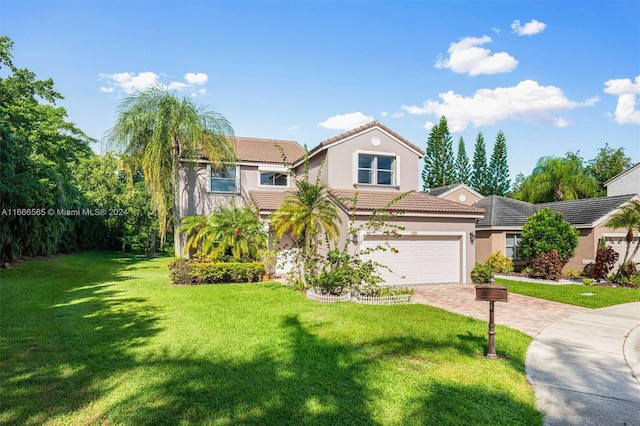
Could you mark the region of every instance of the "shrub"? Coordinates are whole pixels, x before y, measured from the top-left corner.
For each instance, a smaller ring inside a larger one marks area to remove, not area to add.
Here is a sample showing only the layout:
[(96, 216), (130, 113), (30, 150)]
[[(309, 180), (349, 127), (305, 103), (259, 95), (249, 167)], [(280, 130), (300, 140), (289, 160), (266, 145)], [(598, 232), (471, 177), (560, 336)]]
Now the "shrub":
[(492, 271), (499, 273), (506, 273), (513, 272), (514, 266), (512, 259), (506, 256), (502, 255), (500, 249), (490, 256), (487, 260), (486, 264), (490, 267)]
[(616, 283), (627, 284), (631, 278), (637, 275), (637, 271), (636, 264), (632, 261), (628, 261), (628, 262), (621, 264), (615, 276), (614, 280)]
[(171, 282), (176, 285), (185, 285), (192, 284), (194, 281), (192, 273), (191, 263), (189, 259), (181, 258), (176, 258), (169, 262), (168, 266), (170, 273)]
[(594, 280), (592, 279), (586, 278), (585, 277), (582, 281), (583, 284), (588, 286), (593, 284)]
[(197, 283), (229, 283), (256, 282), (260, 281), (265, 269), (263, 262), (216, 262), (214, 263), (193, 263), (192, 265), (194, 278)]
[(471, 273), (471, 279), (474, 284), (486, 284), (490, 283), (491, 279), (491, 269), (489, 265), (484, 264), (476, 263)]
[(188, 259), (175, 259), (169, 263), (170, 274), (172, 283), (177, 285), (194, 284), (256, 282), (260, 281), (265, 269), (263, 262), (230, 262), (226, 263), (220, 262), (200, 262)]
[(563, 262), (558, 253), (555, 249), (548, 252), (541, 253), (534, 258), (532, 262), (532, 268), (536, 274), (550, 280), (558, 280), (562, 271)]
[(542, 253), (548, 253), (555, 249), (563, 265), (573, 256), (578, 243), (579, 232), (567, 222), (564, 219), (562, 213), (554, 213), (550, 209), (546, 208), (531, 215), (523, 227), (521, 238), (521, 245), (518, 254), (526, 259), (531, 259), (535, 258)]
[(581, 276), (582, 274), (581, 272), (577, 270), (572, 268), (568, 268), (565, 272), (564, 270), (564, 275), (573, 278), (577, 278)]
[(596, 255), (596, 259), (594, 264), (589, 270), (589, 276), (594, 279), (599, 280), (605, 278), (607, 275), (613, 268), (615, 264), (619, 257), (619, 255), (611, 246), (607, 246), (606, 249), (598, 248)]

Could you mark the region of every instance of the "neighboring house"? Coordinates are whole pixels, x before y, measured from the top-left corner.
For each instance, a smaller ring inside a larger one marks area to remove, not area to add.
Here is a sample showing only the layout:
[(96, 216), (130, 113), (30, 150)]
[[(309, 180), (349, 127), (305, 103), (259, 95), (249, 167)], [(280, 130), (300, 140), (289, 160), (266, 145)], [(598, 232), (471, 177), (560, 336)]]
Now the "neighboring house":
[(602, 184), (607, 188), (607, 196), (611, 196), (629, 194), (640, 194), (640, 161)]
[[(182, 214), (207, 214), (221, 204), (233, 199), (255, 205), (263, 219), (278, 208), (293, 185), (288, 170), (299, 177), (307, 165), (312, 180), (319, 176), (328, 186), (342, 218), (340, 247), (346, 242), (352, 254), (359, 254), (362, 250), (376, 246), (387, 237), (362, 232), (350, 241), (345, 241), (351, 216), (355, 227), (365, 223), (375, 210), (390, 208), (401, 213), (393, 222), (403, 228), (399, 238), (389, 241), (398, 253), (376, 251), (366, 256), (388, 266), (393, 272), (381, 271), (386, 283), (395, 285), (470, 282), (470, 273), (475, 261), (475, 248), (473, 241), (476, 220), (482, 219), (484, 211), (479, 208), (418, 192), (419, 172), (419, 161), (424, 154), (422, 150), (381, 123), (375, 121), (324, 141), (309, 151), (305, 165), (305, 151), (297, 142), (235, 137), (238, 157), (236, 165), (220, 171), (212, 170), (204, 160), (183, 162), (180, 191), (182, 199)], [(399, 196), (408, 193), (391, 207), (390, 203)], [(280, 242), (280, 248), (292, 242), (286, 240)], [(353, 206), (352, 201), (357, 194), (357, 205)]]
[[(610, 218), (629, 202), (640, 200), (640, 195), (631, 194), (549, 203), (533, 204), (498, 196), (487, 196), (474, 205), (483, 208), (486, 212), (485, 217), (479, 220), (476, 226), (476, 260), (481, 263), (485, 262), (490, 255), (497, 251), (511, 258), (517, 258), (522, 228), (530, 215), (545, 208), (562, 213), (566, 221), (576, 228), (580, 233), (576, 255), (567, 262), (566, 268), (583, 270), (584, 266), (595, 261), (595, 256), (600, 238), (604, 236), (606, 240), (620, 255), (619, 264), (622, 260), (626, 247), (626, 230), (620, 229), (614, 230), (605, 226)], [(640, 254), (634, 261), (640, 261)]]
[(433, 188), (426, 191), (429, 195), (437, 196), (436, 197), (458, 202), (468, 205), (472, 205), (479, 201), (484, 197), (484, 196), (463, 183), (454, 184)]

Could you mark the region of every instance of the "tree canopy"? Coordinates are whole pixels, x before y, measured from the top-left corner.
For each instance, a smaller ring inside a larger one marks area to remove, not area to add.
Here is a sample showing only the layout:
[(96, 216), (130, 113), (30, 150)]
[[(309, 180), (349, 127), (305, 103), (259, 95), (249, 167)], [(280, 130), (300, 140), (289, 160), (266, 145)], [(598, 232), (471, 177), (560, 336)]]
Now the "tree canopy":
[(55, 89), (52, 79), (38, 80), (33, 72), (13, 66), (11, 51), (14, 42), (3, 35), (0, 39), (0, 68), (6, 68), (7, 75), (0, 78), (0, 206), (2, 213), (0, 221), (0, 256), (3, 262), (23, 255), (39, 255), (73, 250), (93, 245), (91, 240), (78, 230), (85, 229), (93, 219), (66, 213), (81, 209), (85, 201), (73, 179), (72, 170), (84, 159), (93, 155), (90, 145), (91, 139), (72, 123), (65, 120), (67, 115), (65, 108), (55, 107), (55, 102), (63, 98)]
[(574, 200), (584, 198), (590, 198), (598, 196), (598, 184), (594, 178), (587, 173), (582, 160), (577, 154), (569, 153), (563, 158), (548, 156), (539, 159), (531, 175), (523, 179), (518, 188), (514, 189), (512, 196), (516, 199), (534, 203)]
[[(235, 145), (232, 140), (233, 130), (226, 118), (208, 106), (196, 104), (192, 99), (186, 97), (179, 99), (166, 88), (157, 86), (136, 93), (123, 101), (118, 108), (118, 117), (114, 126), (109, 132), (108, 143), (131, 158), (141, 169), (149, 192), (151, 204), (158, 217), (160, 237), (164, 241), (168, 228), (172, 224), (172, 229), (177, 231), (180, 220), (179, 163), (181, 158), (200, 158), (204, 155), (214, 168), (235, 162)], [(174, 240), (176, 255), (181, 256), (179, 232), (174, 232)]]

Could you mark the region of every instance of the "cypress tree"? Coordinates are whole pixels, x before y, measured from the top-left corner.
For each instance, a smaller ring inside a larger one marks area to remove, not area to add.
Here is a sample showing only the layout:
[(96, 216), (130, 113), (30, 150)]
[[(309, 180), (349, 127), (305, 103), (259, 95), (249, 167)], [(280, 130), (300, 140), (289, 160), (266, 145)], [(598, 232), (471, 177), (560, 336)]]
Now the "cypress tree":
[(482, 195), (489, 195), (487, 184), (487, 169), (486, 148), (483, 136), (481, 132), (479, 132), (476, 139), (473, 159), (471, 181), (471, 187)]
[(471, 173), (471, 168), (470, 163), (468, 157), (466, 153), (465, 143), (463, 137), (460, 137), (458, 145), (456, 161), (455, 167), (457, 176), (457, 181), (468, 185), (470, 183)]
[(448, 129), (446, 118), (442, 115), (439, 124), (432, 126), (426, 146), (424, 161), (425, 163), (422, 173), (423, 189), (427, 189), (455, 183), (456, 177), (455, 167), (452, 144), (452, 139)]
[(497, 135), (489, 165), (488, 174), (488, 189), (490, 194), (505, 196), (509, 190), (509, 185), (510, 181), (509, 176), (509, 170), (507, 160), (507, 151), (506, 140), (502, 131), (499, 131)]

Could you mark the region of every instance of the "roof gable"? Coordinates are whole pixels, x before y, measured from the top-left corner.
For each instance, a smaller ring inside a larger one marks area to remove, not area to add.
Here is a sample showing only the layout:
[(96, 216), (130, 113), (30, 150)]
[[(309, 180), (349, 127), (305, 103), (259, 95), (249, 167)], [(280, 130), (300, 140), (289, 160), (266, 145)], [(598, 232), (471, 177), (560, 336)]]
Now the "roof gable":
[(371, 122), (323, 141), (319, 144), (309, 151), (309, 157), (312, 157), (334, 145), (345, 142), (354, 137), (372, 130), (376, 128), (386, 134), (391, 138), (395, 140), (399, 143), (406, 146), (409, 150), (414, 151), (419, 158), (424, 156), (424, 151), (403, 137), (377, 121), (373, 121)]
[(465, 189), (475, 195), (479, 198), (483, 198), (483, 196), (464, 183), (456, 183), (448, 185), (434, 188), (432, 188), (426, 191), (429, 195), (440, 197), (444, 197), (454, 192), (459, 189)]
[(622, 178), (633, 171), (637, 169), (640, 169), (640, 162), (639, 162), (608, 180), (603, 183), (603, 186), (607, 187), (610, 183), (614, 182)]

